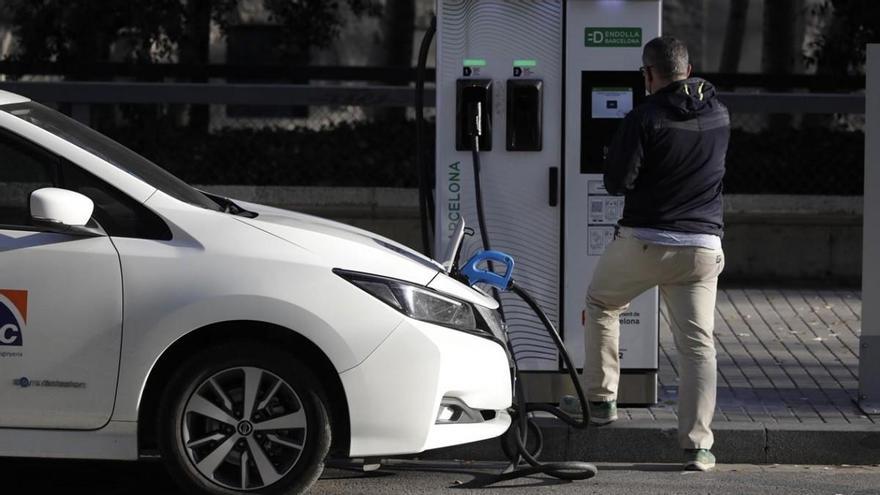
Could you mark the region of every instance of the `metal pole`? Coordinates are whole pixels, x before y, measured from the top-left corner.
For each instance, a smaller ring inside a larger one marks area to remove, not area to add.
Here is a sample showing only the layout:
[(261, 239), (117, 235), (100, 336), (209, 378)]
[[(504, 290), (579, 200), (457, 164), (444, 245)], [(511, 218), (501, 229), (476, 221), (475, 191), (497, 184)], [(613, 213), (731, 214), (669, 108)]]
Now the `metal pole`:
[(859, 403), (863, 411), (868, 414), (880, 414), (880, 255), (880, 183), (880, 44), (869, 44), (867, 48), (866, 113), (865, 136), (863, 231), (862, 308), (862, 327), (860, 339), (859, 392)]

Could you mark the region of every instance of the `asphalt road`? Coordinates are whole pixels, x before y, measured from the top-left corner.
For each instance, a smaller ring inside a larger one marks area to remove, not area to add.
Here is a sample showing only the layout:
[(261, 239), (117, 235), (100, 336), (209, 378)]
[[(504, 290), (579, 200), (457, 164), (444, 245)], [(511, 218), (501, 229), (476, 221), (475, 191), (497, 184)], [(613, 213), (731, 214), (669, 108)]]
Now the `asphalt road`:
[[(625, 495), (648, 494), (819, 494), (824, 495), (847, 494), (880, 494), (880, 466), (864, 466), (721, 465), (711, 473), (682, 472), (676, 464), (599, 464), (599, 474), (593, 479), (574, 482), (560, 482), (539, 475), (480, 488), (474, 487), (502, 468), (500, 464), (478, 463), (419, 463), (407, 461), (392, 463), (373, 473), (363, 473), (356, 470), (332, 468), (327, 470), (312, 492), (317, 495), (344, 494), (426, 494), (430, 493), (463, 494), (477, 493), (502, 495), (537, 494), (618, 494)], [(87, 493), (95, 495), (126, 494), (174, 495), (180, 493), (158, 463), (126, 463), (4, 459), (0, 463), (0, 492), (21, 495), (59, 493)]]

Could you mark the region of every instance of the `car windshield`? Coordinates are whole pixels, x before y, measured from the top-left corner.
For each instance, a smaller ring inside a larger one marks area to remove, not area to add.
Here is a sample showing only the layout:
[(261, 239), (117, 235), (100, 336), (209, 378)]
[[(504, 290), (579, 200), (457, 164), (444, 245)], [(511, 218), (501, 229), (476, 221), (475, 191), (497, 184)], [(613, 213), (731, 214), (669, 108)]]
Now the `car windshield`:
[(154, 187), (175, 198), (193, 205), (222, 212), (222, 207), (215, 201), (170, 173), (138, 154), (98, 132), (56, 111), (34, 102), (28, 102), (2, 106), (0, 109), (37, 126), (89, 152)]

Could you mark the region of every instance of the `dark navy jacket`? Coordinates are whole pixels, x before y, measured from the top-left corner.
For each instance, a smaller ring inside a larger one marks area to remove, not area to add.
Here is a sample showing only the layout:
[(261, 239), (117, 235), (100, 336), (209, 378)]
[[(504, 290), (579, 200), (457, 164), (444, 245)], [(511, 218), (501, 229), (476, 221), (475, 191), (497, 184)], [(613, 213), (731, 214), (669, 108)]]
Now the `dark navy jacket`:
[(608, 193), (625, 196), (625, 209), (619, 224), (630, 227), (643, 227), (691, 233), (723, 234), (722, 180), (725, 172), (725, 160), (729, 139), (729, 115), (725, 106), (717, 99), (714, 87), (707, 81), (697, 78), (675, 82), (647, 97), (625, 117), (611, 142), (605, 159), (604, 182)]

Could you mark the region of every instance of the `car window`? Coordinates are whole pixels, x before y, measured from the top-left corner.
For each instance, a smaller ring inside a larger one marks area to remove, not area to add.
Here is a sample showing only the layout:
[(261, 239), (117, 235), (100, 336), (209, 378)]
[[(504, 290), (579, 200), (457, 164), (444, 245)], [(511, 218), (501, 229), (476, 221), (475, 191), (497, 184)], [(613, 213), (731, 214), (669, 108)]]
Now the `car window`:
[(102, 134), (58, 112), (34, 102), (27, 102), (2, 106), (0, 109), (41, 128), (89, 152), (150, 185), (177, 199), (193, 205), (217, 211), (223, 211), (219, 204), (175, 176), (140, 155)]
[(0, 131), (0, 225), (15, 226), (30, 226), (29, 199), (31, 192), (40, 188), (53, 186), (57, 182), (59, 161), (58, 157), (11, 133)]
[(46, 187), (58, 187), (78, 192), (90, 198), (95, 206), (93, 217), (110, 236), (170, 240), (172, 236), (167, 224), (157, 215), (141, 204), (107, 183), (76, 165), (15, 134), (0, 130), (0, 225), (17, 229), (34, 227), (30, 218), (29, 197), (33, 191)]
[(66, 160), (62, 160), (61, 171), (61, 187), (78, 192), (90, 198), (95, 206), (93, 217), (110, 236), (162, 240), (170, 240), (172, 235), (166, 223), (157, 215), (143, 205), (76, 165)]

